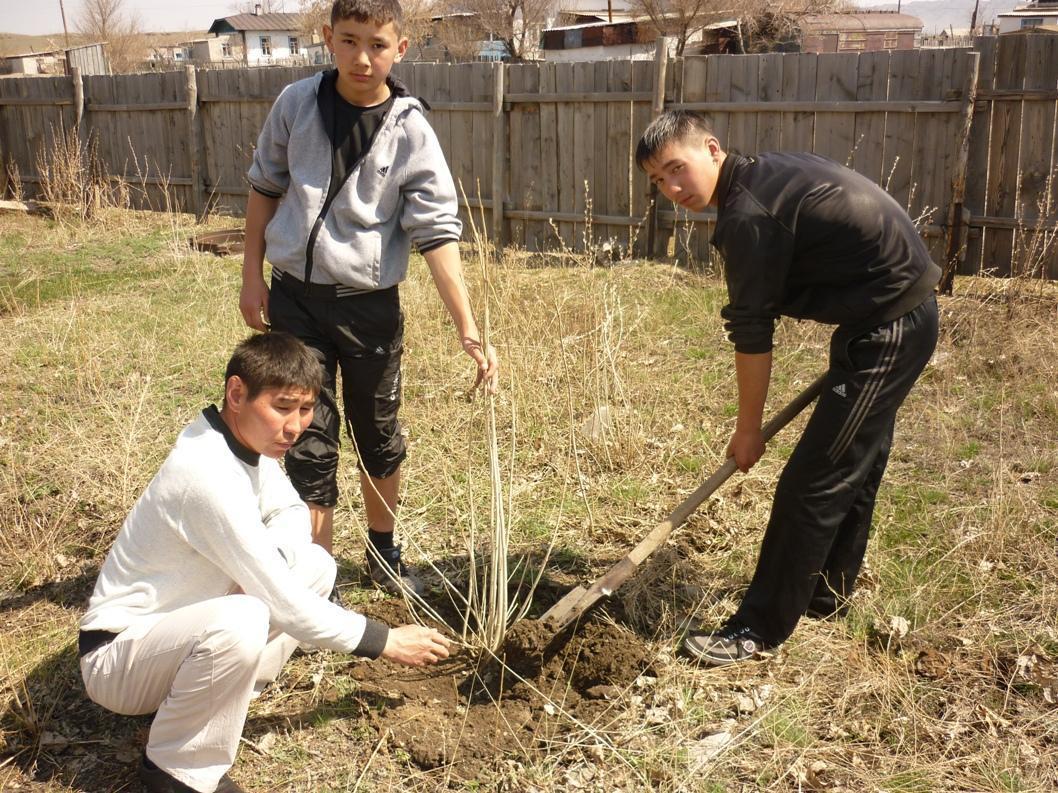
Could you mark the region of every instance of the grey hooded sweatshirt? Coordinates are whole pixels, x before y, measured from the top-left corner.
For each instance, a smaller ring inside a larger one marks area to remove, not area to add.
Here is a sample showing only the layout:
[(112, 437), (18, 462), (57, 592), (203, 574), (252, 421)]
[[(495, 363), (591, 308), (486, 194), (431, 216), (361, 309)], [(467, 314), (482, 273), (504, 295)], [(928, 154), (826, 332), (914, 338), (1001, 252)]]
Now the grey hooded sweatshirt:
[(438, 140), (425, 117), (423, 104), (394, 84), (393, 104), (367, 151), (353, 169), (329, 205), (326, 201), (331, 177), (332, 146), (317, 98), (324, 72), (286, 86), (275, 101), (260, 134), (247, 180), (262, 194), (282, 199), (266, 230), (266, 256), (274, 270), (314, 283), (337, 285), (356, 292), (390, 288), (406, 278), (411, 243), (426, 250), (460, 238), (461, 231), (455, 187)]

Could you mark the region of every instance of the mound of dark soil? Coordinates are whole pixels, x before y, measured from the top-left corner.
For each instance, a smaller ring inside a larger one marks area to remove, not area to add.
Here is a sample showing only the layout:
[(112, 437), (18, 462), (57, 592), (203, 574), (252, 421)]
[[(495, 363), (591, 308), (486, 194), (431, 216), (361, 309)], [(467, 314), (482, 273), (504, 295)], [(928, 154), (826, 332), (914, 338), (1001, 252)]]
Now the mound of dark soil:
[[(531, 663), (521, 663), (509, 649), (507, 664), (475, 664), (465, 657), (456, 656), (429, 669), (410, 669), (383, 662), (353, 662), (346, 673), (358, 682), (357, 695), (365, 705), (365, 720), (381, 737), (388, 729), (394, 745), (406, 751), (414, 763), (424, 769), (446, 768), (457, 778), (476, 779), (506, 752), (527, 752), (559, 733), (595, 721), (636, 677), (649, 670), (651, 657), (637, 636), (610, 623), (586, 622), (567, 640), (543, 653), (540, 640), (546, 637), (536, 623), (526, 622), (518, 626), (518, 635), (536, 637), (524, 642), (538, 653)], [(364, 608), (366, 613), (395, 625), (408, 620), (402, 602), (387, 601)]]

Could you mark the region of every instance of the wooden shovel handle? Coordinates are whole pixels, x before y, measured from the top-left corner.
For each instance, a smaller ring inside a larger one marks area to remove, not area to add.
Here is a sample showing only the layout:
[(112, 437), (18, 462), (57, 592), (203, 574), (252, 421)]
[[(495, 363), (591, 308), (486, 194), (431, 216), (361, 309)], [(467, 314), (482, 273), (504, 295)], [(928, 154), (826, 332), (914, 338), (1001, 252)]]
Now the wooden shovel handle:
[[(588, 588), (577, 587), (548, 610), (540, 619), (557, 632), (603, 597), (607, 597), (633, 575), (639, 564), (665, 542), (674, 529), (682, 525), (697, 508), (737, 470), (734, 458), (728, 458), (717, 470), (679, 505), (623, 558)], [(821, 393), (826, 374), (820, 376), (762, 427), (762, 435), (765, 442), (772, 438)]]

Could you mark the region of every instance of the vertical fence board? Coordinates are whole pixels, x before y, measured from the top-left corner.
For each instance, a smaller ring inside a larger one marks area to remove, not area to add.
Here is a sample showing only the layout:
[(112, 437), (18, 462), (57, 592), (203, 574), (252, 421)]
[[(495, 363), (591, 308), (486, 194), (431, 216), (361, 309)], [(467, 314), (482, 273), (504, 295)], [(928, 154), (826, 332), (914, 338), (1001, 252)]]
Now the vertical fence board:
[[(784, 55), (783, 80), (783, 96), (793, 101), (811, 101), (815, 98), (819, 56), (813, 53)], [(783, 150), (809, 152), (814, 150), (814, 138), (815, 114), (810, 112), (782, 113), (781, 145)]]
[[(885, 129), (882, 184), (901, 206), (908, 208), (912, 184), (912, 164), (911, 157), (915, 134), (916, 114), (899, 112), (887, 113)], [(888, 96), (890, 100), (910, 100), (916, 97), (919, 57), (915, 51), (892, 51), (890, 59)]]
[[(937, 215), (936, 196), (932, 195), (932, 183), (931, 174), (936, 170), (933, 166), (939, 156), (937, 132), (940, 122), (936, 114), (916, 113), (915, 130), (911, 151), (911, 192), (908, 205), (912, 218), (925, 222), (935, 222)], [(927, 101), (935, 98), (940, 84), (938, 78), (942, 79), (946, 50), (937, 48), (923, 50), (920, 58), (914, 98)]]
[[(987, 193), (985, 215), (1016, 218), (1019, 179), (1019, 160), (1023, 100), (1016, 98), (993, 101), (991, 138), (993, 143), (989, 161), (989, 188)], [(1025, 60), (1027, 36), (1000, 37), (998, 48), (995, 85), (996, 89), (1018, 89), (1024, 86), (1024, 71), (1016, 67)], [(1012, 274), (1013, 231), (1008, 229), (989, 229), (985, 244), (984, 267), (1000, 275)]]
[[(784, 83), (784, 55), (776, 53), (760, 56), (759, 64), (757, 96), (761, 101), (777, 101), (782, 99)], [(772, 112), (760, 112), (758, 116), (756, 141), (753, 147), (753, 152), (777, 151), (781, 145), (781, 114)]]
[[(971, 130), (968, 160), (965, 206), (972, 214), (984, 215), (988, 180), (988, 166), (991, 135), (992, 100), (977, 100)], [(992, 89), (994, 85), (997, 36), (977, 37), (973, 48), (981, 54), (977, 84), (978, 92)], [(983, 245), (987, 230), (981, 229), (979, 233), (969, 235), (965, 262), (960, 273), (977, 274), (982, 268)]]
[[(473, 134), (472, 178), (474, 182), (474, 192), (481, 198), (490, 201), (495, 197), (491, 195), (492, 176), (492, 163), (491, 152), (492, 126), (490, 113), (476, 111), (471, 114)], [(491, 72), (491, 63), (474, 63), (471, 69), (471, 91), (470, 101), (487, 105), (491, 103), (492, 97)], [(475, 212), (475, 221), (483, 234), (487, 236), (492, 226), (491, 209), (484, 212), (480, 211)]]
[[(605, 158), (608, 174), (608, 210), (611, 214), (628, 216), (631, 212), (631, 177), (634, 166), (632, 159), (632, 148), (637, 138), (632, 135), (632, 102), (610, 102), (607, 107)], [(631, 91), (631, 79), (631, 61), (610, 60), (607, 65), (607, 90), (614, 93)], [(614, 225), (607, 227), (607, 233), (623, 251), (628, 249), (631, 227)]]
[[(1058, 102), (1037, 100), (1024, 102), (1020, 148), (1020, 188), (1017, 212), (1017, 217), (1030, 221), (1053, 216), (1054, 200), (1054, 163), (1056, 115)], [(1025, 89), (1053, 89), (1058, 81), (1058, 35), (1033, 35), (1027, 41), (1025, 72)], [(1058, 264), (1058, 257), (1053, 250), (1048, 250), (1048, 241), (1054, 247), (1053, 240), (1056, 235), (1035, 232), (1025, 229), (1016, 231), (1014, 259), (1019, 272), (1044, 273)]]
[[(880, 143), (884, 138), (885, 120), (885, 112), (857, 113), (855, 120), (854, 142), (855, 148), (852, 160), (852, 167), (860, 173), (877, 183), (881, 181), (883, 169), (883, 152)], [(879, 52), (863, 53), (859, 56), (857, 79), (856, 98), (861, 101), (885, 101), (888, 97), (888, 82), (890, 51), (884, 50)]]
[[(574, 133), (575, 127), (574, 108), (571, 103), (561, 102), (557, 106), (559, 147), (558, 156), (558, 183), (559, 193), (558, 210), (563, 213), (571, 213), (575, 211), (576, 191), (576, 167), (574, 148)], [(558, 63), (556, 67), (556, 90), (560, 93), (569, 93), (573, 91), (573, 63)], [(575, 246), (575, 228), (574, 223), (563, 221), (557, 223), (562, 244), (572, 250)]]
[[(474, 198), (478, 196), (473, 170), (473, 114), (469, 112), (452, 112), (451, 117), (451, 150), (450, 165), (460, 198)], [(462, 64), (452, 67), (450, 74), (450, 102), (468, 102), (472, 100), (471, 65)], [(469, 212), (476, 211), (467, 207), (462, 214), (465, 228), (469, 238), (470, 221)], [(475, 222), (479, 222), (480, 215), (475, 215)]]
[[(709, 70), (715, 68), (716, 60), (711, 56), (684, 57), (682, 81), (682, 101), (690, 103), (707, 101), (708, 97)], [(709, 262), (711, 255), (709, 241), (712, 231), (712, 224), (699, 222), (688, 244), (688, 255), (699, 262)], [(717, 134), (723, 146), (728, 144), (720, 135), (715, 124), (716, 113), (710, 115), (710, 120), (713, 124), (714, 133)]]
[[(650, 202), (650, 185), (644, 172), (637, 168), (632, 171), (632, 216), (642, 220), (635, 236), (634, 253), (638, 256), (647, 256), (648, 240), (645, 224)], [(632, 73), (632, 90), (637, 93), (648, 92), (652, 89), (654, 67), (653, 63), (646, 61), (636, 61), (631, 63)], [(632, 110), (632, 140), (638, 140), (651, 121), (651, 102), (634, 102)]]
[[(517, 202), (516, 206), (541, 211), (554, 205), (545, 202), (543, 190), (542, 169), (544, 162), (554, 162), (554, 148), (545, 151), (542, 138), (544, 109), (538, 104), (522, 105), (521, 117), (525, 127), (524, 144), (520, 150), (512, 152), (512, 158), (519, 157), (518, 169), (523, 172), (523, 192), (512, 199)], [(525, 221), (525, 246), (533, 250), (540, 250), (546, 247), (551, 236), (549, 224), (539, 221)], [(539, 93), (541, 89), (541, 70), (534, 66), (519, 66), (523, 76), (522, 89), (527, 93)]]
[[(932, 152), (931, 166), (921, 170), (922, 176), (920, 180), (927, 186), (922, 205), (932, 210), (931, 223), (946, 226), (951, 216), (953, 179), (957, 168), (963, 128), (963, 117), (961, 113), (932, 114), (929, 120), (932, 133), (927, 144), (927, 153)], [(941, 64), (938, 73), (940, 80), (930, 97), (936, 100), (943, 100), (957, 92), (961, 99), (962, 90), (967, 84), (967, 76), (970, 63), (963, 49), (949, 48), (942, 50)], [(947, 235), (939, 235), (926, 241), (936, 262), (946, 264)]]
[[(588, 102), (575, 102), (574, 110), (573, 148), (577, 172), (574, 176), (574, 211), (580, 217), (584, 217), (587, 210), (587, 201), (594, 192), (595, 188), (592, 182), (595, 170), (595, 150), (594, 105)], [(580, 93), (590, 93), (594, 86), (594, 65), (591, 61), (573, 64), (573, 91)], [(586, 228), (583, 223), (575, 224), (574, 239), (575, 250), (584, 250)]]
[[(593, 106), (594, 140), (593, 148), (594, 156), (594, 176), (590, 178), (591, 190), (590, 194), (594, 215), (602, 215), (611, 214), (611, 207), (613, 202), (611, 180), (616, 181), (618, 176), (610, 172), (608, 152), (608, 102), (595, 102)], [(607, 61), (597, 61), (593, 65), (592, 91), (601, 94), (607, 93), (609, 89), (609, 65)], [(609, 225), (595, 223), (591, 233), (597, 245), (613, 236), (613, 230)]]
[[(730, 92), (730, 102), (751, 102), (757, 100), (759, 63), (759, 56), (746, 55), (720, 56), (728, 59), (731, 67)], [(740, 113), (730, 114), (728, 133), (731, 147), (745, 153), (753, 153), (756, 145), (757, 113)]]
[[(840, 102), (853, 102), (856, 98), (858, 61), (860, 56), (854, 53), (822, 54), (819, 59), (816, 87), (816, 97), (817, 101)], [(814, 144), (815, 152), (843, 164), (850, 162), (855, 144), (855, 116), (849, 112), (821, 112), (816, 114)]]
[[(540, 135), (541, 161), (539, 169), (541, 197), (544, 210), (558, 211), (560, 204), (559, 170), (560, 166), (559, 157), (558, 110), (556, 104), (547, 102), (540, 105)], [(539, 92), (543, 94), (554, 93), (558, 85), (556, 64), (542, 64), (540, 72)], [(557, 243), (550, 223), (542, 221), (537, 227), (541, 248), (546, 249)]]
[[(530, 203), (528, 183), (532, 176), (522, 164), (539, 156), (539, 152), (527, 152), (532, 128), (525, 117), (531, 104), (514, 104), (508, 113), (509, 159), (508, 167), (510, 198), (513, 206), (519, 208), (528, 207)], [(533, 67), (522, 64), (512, 64), (507, 67), (506, 81), (508, 93), (519, 93), (528, 92), (525, 83), (526, 70)], [(526, 248), (525, 221), (518, 218), (510, 218), (508, 242), (514, 247)]]

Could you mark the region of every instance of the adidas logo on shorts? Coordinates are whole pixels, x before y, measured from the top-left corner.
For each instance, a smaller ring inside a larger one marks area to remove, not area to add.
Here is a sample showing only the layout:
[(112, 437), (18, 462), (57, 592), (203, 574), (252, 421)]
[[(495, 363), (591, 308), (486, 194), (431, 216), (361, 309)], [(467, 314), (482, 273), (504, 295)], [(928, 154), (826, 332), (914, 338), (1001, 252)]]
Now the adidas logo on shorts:
[(832, 390), (833, 392), (843, 398), (845, 398), (847, 394), (846, 391), (846, 385), (843, 383), (833, 387)]

